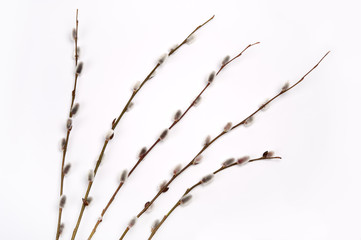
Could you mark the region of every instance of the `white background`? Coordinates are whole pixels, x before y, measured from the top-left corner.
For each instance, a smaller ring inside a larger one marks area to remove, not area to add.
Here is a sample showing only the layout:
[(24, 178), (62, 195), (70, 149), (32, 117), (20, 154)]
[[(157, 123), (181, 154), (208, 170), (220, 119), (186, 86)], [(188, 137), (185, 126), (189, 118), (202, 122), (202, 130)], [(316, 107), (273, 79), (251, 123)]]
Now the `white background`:
[(250, 1), (162, 1), (151, 1), (4, 1), (0, 3), (0, 23), (2, 34), (0, 45), (1, 166), (0, 171), (0, 239), (54, 239), (56, 229), (61, 153), (59, 149), (59, 141), (65, 134), (65, 123), (71, 97), (74, 67), (72, 56), (73, 46), (70, 37), (75, 20), (75, 10), (79, 7), (79, 44), (85, 72), (79, 80), (77, 100), (81, 106), (72, 131), (67, 161), (72, 163), (71, 173), (65, 180), (65, 190), (68, 200), (63, 216), (65, 224), (64, 239), (68, 239), (74, 226), (85, 190), (87, 171), (93, 167), (102, 145), (105, 134), (129, 97), (134, 83), (142, 80), (154, 65), (157, 58), (174, 44), (179, 43), (197, 26), (215, 13), (215, 19), (197, 33), (194, 44), (184, 46), (165, 63), (154, 79), (147, 83), (134, 100), (135, 106), (121, 121), (108, 148), (91, 193), (95, 200), (85, 213), (77, 239), (86, 239), (102, 208), (115, 189), (120, 172), (134, 165), (139, 148), (152, 144), (162, 130), (170, 125), (173, 113), (178, 109), (184, 110), (203, 87), (208, 74), (217, 68), (225, 55), (234, 56), (250, 43), (261, 41), (260, 45), (251, 48), (220, 75), (205, 93), (200, 105), (190, 111), (172, 131), (166, 141), (155, 148), (121, 190), (93, 239), (118, 239), (129, 221), (156, 192), (157, 185), (164, 179), (169, 179), (171, 170), (175, 165), (188, 163), (201, 147), (206, 135), (217, 135), (227, 121), (240, 122), (266, 99), (272, 97), (286, 81), (295, 82), (305, 73), (330, 49), (330, 56), (300, 85), (274, 102), (267, 111), (259, 114), (251, 127), (238, 129), (222, 138), (205, 153), (203, 163), (186, 171), (156, 203), (152, 211), (144, 215), (127, 235), (127, 239), (146, 239), (154, 219), (162, 217), (188, 187), (206, 174), (219, 167), (226, 158), (247, 155), (258, 157), (266, 150), (274, 150), (284, 160), (271, 162), (260, 162), (222, 172), (209, 186), (194, 190), (192, 204), (176, 210), (157, 234), (155, 239), (325, 240), (360, 239), (361, 210), (359, 137), (360, 133), (360, 11), (359, 0)]

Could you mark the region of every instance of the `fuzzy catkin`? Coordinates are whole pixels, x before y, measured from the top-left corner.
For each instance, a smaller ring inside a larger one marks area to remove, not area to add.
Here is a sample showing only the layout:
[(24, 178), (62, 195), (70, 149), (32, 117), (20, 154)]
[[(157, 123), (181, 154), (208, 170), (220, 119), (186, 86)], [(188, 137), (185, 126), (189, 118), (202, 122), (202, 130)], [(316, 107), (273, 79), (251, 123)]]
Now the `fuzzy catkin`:
[(127, 170), (123, 170), (123, 171), (120, 177), (120, 182), (123, 183), (125, 182), (128, 176), (128, 171)]
[(61, 209), (65, 207), (66, 201), (66, 196), (64, 195), (62, 195), (59, 202), (59, 208), (61, 208)]
[(139, 158), (143, 158), (145, 155), (147, 151), (147, 148), (145, 147), (143, 147), (140, 151), (138, 155)]
[(234, 163), (235, 159), (234, 158), (231, 158), (226, 160), (222, 163), (223, 168), (224, 167), (226, 167)]
[(179, 110), (174, 114), (173, 120), (176, 121), (178, 121), (180, 118), (182, 114), (182, 112), (183, 111)]
[(209, 75), (208, 79), (208, 83), (212, 83), (214, 81), (215, 77), (215, 72), (213, 72)]
[(232, 127), (232, 123), (230, 122), (228, 122), (224, 127), (223, 131), (225, 132), (229, 132), (230, 131)]
[(188, 194), (184, 196), (180, 199), (180, 205), (184, 205), (187, 204), (191, 199), (192, 197), (193, 196)]
[(210, 174), (205, 176), (201, 179), (201, 183), (204, 184), (208, 183), (213, 179), (214, 175), (215, 174)]
[(71, 167), (71, 164), (69, 163), (66, 165), (65, 166), (63, 170), (63, 173), (65, 177), (69, 172)]
[(159, 139), (160, 140), (164, 140), (168, 134), (168, 129), (164, 129), (166, 130), (162, 130), (164, 131), (160, 134)]
[(83, 67), (83, 62), (82, 62), (78, 63), (78, 64), (76, 68), (76, 75), (80, 75), (82, 73)]
[(72, 108), (71, 113), (72, 115), (76, 115), (79, 109), (79, 105), (80, 107), (79, 103), (76, 103)]

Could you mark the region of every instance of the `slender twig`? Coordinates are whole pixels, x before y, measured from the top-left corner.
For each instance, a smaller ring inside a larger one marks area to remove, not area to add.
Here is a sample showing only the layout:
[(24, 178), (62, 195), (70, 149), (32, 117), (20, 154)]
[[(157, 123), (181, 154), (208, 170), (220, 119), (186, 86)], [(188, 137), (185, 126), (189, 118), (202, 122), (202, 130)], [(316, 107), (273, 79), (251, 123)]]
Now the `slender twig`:
[[(138, 213), (137, 218), (138, 218), (148, 210), (149, 208), (166, 189), (168, 189), (170, 184), (181, 174), (187, 169), (193, 165), (195, 160), (207, 149), (216, 141), (224, 135), (242, 125), (244, 125), (251, 121), (253, 116), (268, 105), (277, 98), (291, 89), (297, 85), (304, 80), (306, 76), (314, 70), (329, 53), (328, 51), (318, 62), (315, 66), (304, 75), (301, 79), (291, 86), (287, 86), (286, 88), (282, 88), (280, 92), (268, 101), (262, 105), (254, 112), (237, 124), (232, 127), (226, 128), (219, 134), (211, 140), (207, 141), (207, 142), (201, 149), (188, 164), (170, 178), (167, 183), (163, 184), (162, 186), (152, 200), (147, 202), (143, 209)], [(122, 239), (124, 238), (120, 238), (120, 240)]]
[[(69, 141), (70, 133), (72, 129), (72, 127), (68, 127), (66, 136), (65, 141), (62, 145), (62, 160), (61, 169), (60, 190), (60, 196), (64, 195), (63, 194), (64, 188), (64, 176), (65, 178), (64, 170), (66, 155)], [(75, 72), (74, 86), (72, 92), (72, 98), (69, 111), (69, 118), (72, 118), (73, 114), (73, 111), (74, 103), (76, 95), (76, 91), (78, 76), (77, 72)], [(77, 66), (78, 56), (77, 52), (78, 46), (77, 47), (78, 29), (78, 8), (76, 11), (75, 37), (74, 36), (75, 48), (75, 66)], [(56, 235), (56, 240), (58, 240), (61, 234), (62, 230), (61, 224), (62, 214), (63, 208), (59, 206), (58, 219)]]
[[(161, 226), (163, 225), (166, 220), (171, 214), (174, 210), (182, 204), (182, 199), (189, 194), (189, 193), (197, 187), (205, 183), (206, 183), (204, 179), (206, 178), (210, 179), (215, 175), (220, 172), (228, 168), (233, 167), (237, 165), (240, 165), (240, 163), (236, 162), (235, 163), (225, 166), (220, 167), (219, 169), (215, 171), (209, 176), (207, 176), (186, 190), (184, 194), (182, 196), (171, 209), (155, 227), (151, 232), (150, 236), (149, 236), (148, 240), (152, 239)], [(252, 162), (261, 160), (280, 159), (282, 158), (280, 157), (259, 157), (261, 158), (257, 158), (249, 160), (248, 162)]]
[[(120, 182), (118, 186), (112, 196), (103, 210), (101, 214), (101, 217), (98, 219), (89, 236), (88, 239), (89, 240), (92, 238), (95, 233), (105, 214), (108, 208), (112, 203), (115, 197), (123, 185), (123, 182)], [(170, 126), (166, 129), (171, 130), (178, 122), (182, 121), (181, 120), (190, 109), (195, 105), (197, 101), (213, 81), (212, 79), (212, 81), (208, 81), (206, 85), (200, 92), (187, 108), (185, 112), (176, 118), (174, 120)], [(140, 155), (138, 160), (132, 168), (128, 175), (128, 177), (129, 177), (155, 146), (161, 141), (159, 137), (151, 146), (151, 147), (142, 154)], [(239, 53), (238, 55), (228, 62), (222, 64), (218, 71), (218, 73), (230, 62), (239, 57), (250, 47), (254, 45), (259, 44), (259, 42), (255, 42), (257, 43), (250, 44)], [(124, 232), (123, 237), (127, 234), (125, 233)], [(129, 232), (128, 231), (129, 229), (125, 231)]]
[(236, 56), (222, 64), (222, 65), (218, 71), (217, 71), (216, 75), (218, 75), (223, 69), (224, 68), (233, 61), (242, 55), (243, 53), (244, 52), (250, 47), (254, 45), (258, 44), (261, 42), (257, 42), (249, 45), (241, 52)]
[[(138, 87), (134, 89), (132, 94), (120, 114), (118, 118), (114, 119), (112, 125), (111, 129), (114, 130), (123, 116), (124, 114), (128, 109), (133, 99), (148, 80), (150, 80), (157, 69), (161, 66), (164, 61), (164, 59), (160, 60), (159, 60), (155, 66), (146, 77)], [(182, 46), (188, 42), (190, 37), (199, 29), (201, 28), (215, 17), (213, 15), (212, 17), (202, 24), (197, 27), (191, 34), (189, 34), (185, 40), (175, 48), (170, 51), (167, 55), (168, 57), (172, 55), (174, 53)], [(101, 154), (100, 154), (93, 172), (94, 172), (94, 177), (96, 176), (98, 169), (99, 166), (103, 158), (104, 153), (109, 141), (113, 138), (113, 133), (108, 139), (107, 137), (104, 143), (102, 149)], [(79, 227), (86, 205), (84, 201), (83, 201), (76, 225), (73, 231), (72, 238), (70, 239), (74, 240), (76, 236)], [(93, 181), (89, 181), (87, 189), (83, 199), (87, 200), (93, 183)]]

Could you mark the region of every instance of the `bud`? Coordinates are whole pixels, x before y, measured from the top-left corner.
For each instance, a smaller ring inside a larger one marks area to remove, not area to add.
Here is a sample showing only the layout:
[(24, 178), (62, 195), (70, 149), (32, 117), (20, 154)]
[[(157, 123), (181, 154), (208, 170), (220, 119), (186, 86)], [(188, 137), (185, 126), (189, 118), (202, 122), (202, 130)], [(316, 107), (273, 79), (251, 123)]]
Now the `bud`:
[(144, 208), (146, 208), (146, 212), (150, 212), (153, 208), (153, 203), (152, 205), (150, 201), (149, 201), (145, 203)]
[(120, 177), (120, 182), (123, 183), (125, 182), (128, 176), (128, 174), (127, 170), (123, 170), (123, 171)]
[(204, 142), (204, 146), (208, 146), (210, 144), (211, 140), (211, 136), (208, 135), (205, 140)]
[(265, 100), (265, 102), (261, 104), (259, 108), (263, 111), (266, 111), (267, 110), (269, 105), (268, 104), (269, 100), (267, 100), (269, 99)]
[(195, 41), (195, 37), (196, 36), (192, 35), (188, 37), (185, 41), (186, 44), (190, 44), (194, 42)]
[(269, 158), (274, 156), (274, 152), (272, 151), (266, 151), (264, 152), (262, 157), (265, 158)]
[(158, 64), (160, 65), (164, 63), (168, 56), (168, 54), (163, 54), (158, 60)]
[(159, 139), (160, 141), (161, 139), (161, 141), (165, 139), (168, 134), (168, 129), (166, 129), (160, 134)]
[(72, 32), (72, 36), (73, 40), (76, 40), (77, 38), (77, 32), (75, 28), (73, 28)]
[(103, 221), (103, 217), (101, 216), (99, 217), (98, 218), (98, 222), (102, 222)]
[(66, 139), (64, 138), (62, 138), (61, 143), (61, 150), (64, 150), (66, 145)]
[(93, 182), (94, 178), (94, 171), (93, 170), (89, 170), (88, 175), (88, 180), (89, 182)]
[(86, 206), (90, 205), (91, 201), (92, 203), (93, 198), (92, 197), (88, 197), (87, 199), (82, 198), (83, 204)]
[(201, 183), (203, 184), (207, 184), (208, 183), (213, 179), (214, 175), (215, 174), (210, 174), (205, 176), (201, 179)]
[(227, 55), (223, 60), (222, 63), (222, 65), (224, 65), (228, 63), (230, 59), (230, 56)]
[(178, 165), (174, 168), (172, 173), (173, 175), (177, 175), (181, 170), (182, 168), (180, 164)]
[(66, 123), (66, 128), (69, 130), (73, 129), (72, 128), (72, 119), (70, 118), (69, 117)]
[(72, 108), (71, 113), (72, 115), (76, 115), (77, 111), (78, 113), (79, 107), (79, 103), (76, 103)]
[(199, 155), (195, 157), (192, 164), (195, 165), (199, 164), (201, 161), (203, 157), (202, 155)]
[(198, 106), (201, 100), (201, 96), (199, 96), (194, 100), (193, 105), (194, 107)]
[(169, 53), (171, 53), (175, 51), (175, 49), (180, 45), (176, 44), (174, 45), (169, 49)]
[(71, 164), (69, 163), (66, 165), (65, 166), (63, 170), (63, 173), (65, 177), (69, 172), (71, 167)]
[(134, 92), (138, 90), (141, 84), (140, 81), (137, 81), (133, 87), (133, 90)]
[(151, 227), (151, 232), (153, 232), (158, 226), (160, 222), (158, 219), (154, 221)]
[(284, 92), (288, 90), (289, 86), (289, 82), (286, 82), (281, 89), (281, 92)]
[(114, 118), (112, 122), (112, 125), (111, 125), (113, 129), (115, 122), (116, 124), (116, 120), (118, 119)]
[(60, 236), (62, 233), (63, 233), (65, 225), (63, 224), (65, 223), (61, 223), (59, 227), (59, 231), (58, 229), (59, 233)]
[(59, 208), (64, 208), (66, 201), (66, 196), (64, 195), (63, 194), (60, 198), (59, 204)]
[(147, 148), (145, 147), (143, 147), (140, 151), (138, 156), (139, 158), (143, 158), (147, 152)]
[(208, 83), (212, 83), (215, 77), (215, 72), (213, 72), (209, 75), (208, 79)]
[(182, 111), (180, 110), (178, 110), (174, 115), (173, 119), (174, 121), (178, 121), (182, 115)]
[(242, 165), (248, 163), (250, 158), (249, 156), (245, 156), (240, 158), (237, 160), (237, 164), (239, 165)]
[(244, 121), (244, 126), (247, 127), (251, 126), (254, 120), (254, 118), (252, 117), (248, 117), (250, 118), (246, 119), (245, 123)]
[(192, 195), (188, 195), (188, 194), (184, 196), (180, 199), (180, 205), (184, 205), (190, 201), (192, 197)]
[(114, 131), (112, 128), (111, 131), (110, 129), (106, 135), (105, 139), (108, 141), (112, 139), (114, 136)]
[(134, 106), (133, 102), (130, 102), (127, 107), (126, 112), (129, 112), (132, 108)]
[(136, 223), (136, 217), (133, 217), (128, 224), (128, 228), (132, 228)]
[(163, 193), (167, 191), (168, 191), (169, 187), (168, 189), (167, 184), (168, 182), (164, 180), (159, 186), (158, 188), (160, 192), (163, 188), (163, 192), (162, 190)]
[(83, 62), (79, 62), (76, 68), (76, 75), (80, 75), (82, 73), (83, 67)]
[(229, 158), (231, 159), (228, 159), (222, 163), (222, 167), (226, 167), (229, 166), (234, 163), (235, 159), (233, 158)]
[(223, 131), (225, 132), (229, 132), (230, 131), (232, 127), (232, 123), (230, 122), (228, 122), (224, 127)]

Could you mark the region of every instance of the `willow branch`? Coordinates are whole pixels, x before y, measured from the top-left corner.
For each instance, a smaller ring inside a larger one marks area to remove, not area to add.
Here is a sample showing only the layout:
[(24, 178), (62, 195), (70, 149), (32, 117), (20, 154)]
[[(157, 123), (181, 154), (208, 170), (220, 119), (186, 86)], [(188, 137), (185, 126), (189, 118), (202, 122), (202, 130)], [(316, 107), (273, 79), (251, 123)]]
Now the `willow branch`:
[[(119, 122), (122, 118), (124, 114), (127, 110), (133, 99), (138, 93), (142, 88), (147, 81), (151, 79), (156, 70), (162, 65), (163, 61), (159, 61), (142, 82), (137, 89), (134, 89), (134, 91), (121, 112), (118, 118), (117, 118), (113, 121), (111, 129), (114, 131), (117, 126)], [(168, 53), (168, 57), (174, 54), (180, 47), (184, 45), (195, 32), (206, 24), (214, 18), (214, 16), (210, 17), (206, 22), (199, 26), (180, 44), (174, 49), (173, 49)], [(112, 134), (109, 139), (106, 139), (103, 145), (102, 151), (97, 161), (96, 167), (95, 167), (93, 172), (94, 174), (94, 179), (96, 175), (97, 174), (98, 168), (102, 160), (104, 153), (109, 141), (113, 138)], [(86, 205), (84, 201), (83, 201), (76, 225), (73, 231), (72, 238), (70, 239), (74, 240), (76, 236)], [(87, 189), (83, 199), (87, 200), (94, 180), (93, 181), (89, 181)]]
[[(188, 188), (182, 196), (171, 209), (155, 227), (156, 228), (152, 229), (151, 233), (148, 239), (148, 240), (152, 239), (161, 226), (163, 225), (166, 220), (172, 213), (177, 207), (181, 206), (182, 202), (182, 198), (188, 195), (191, 191), (205, 183), (207, 183), (203, 179), (201, 180), (189, 188)], [(214, 171), (209, 179), (220, 172), (224, 170), (235, 166), (240, 165), (240, 163), (236, 162), (226, 166), (222, 165), (218, 170)], [(259, 157), (261, 158), (257, 158), (249, 160), (248, 162), (252, 162), (261, 160), (280, 159), (282, 158), (280, 157)]]
[(162, 187), (153, 198), (151, 201), (147, 202), (147, 203), (143, 209), (138, 213), (137, 218), (138, 218), (148, 210), (150, 206), (154, 203), (161, 194), (165, 192), (165, 191), (174, 180), (186, 170), (193, 165), (195, 160), (199, 156), (215, 142), (224, 135), (234, 130), (239, 127), (239, 126), (244, 125), (249, 121), (250, 121), (252, 117), (262, 109), (268, 105), (277, 98), (283, 94), (287, 92), (294, 87), (304, 80), (306, 76), (312, 72), (321, 62), (327, 55), (330, 52), (327, 52), (312, 69), (307, 72), (301, 79), (291, 86), (286, 88), (283, 88), (280, 93), (279, 93), (265, 103), (254, 112), (243, 120), (234, 126), (229, 128), (230, 129), (225, 129), (201, 148), (201, 149), (187, 165), (180, 170), (180, 171), (173, 175), (171, 179), (165, 184)]
[[(67, 132), (64, 145), (62, 147), (62, 159), (61, 168), (60, 187), (60, 191), (59, 195), (62, 196), (64, 191), (64, 176), (65, 178), (64, 169), (65, 163), (67, 150), (68, 148), (70, 133), (72, 129), (73, 128), (67, 128)], [(75, 73), (74, 86), (72, 92), (72, 97), (69, 112), (69, 118), (71, 118), (73, 114), (73, 108), (76, 95), (76, 89), (77, 85), (78, 75), (79, 74)], [(61, 227), (62, 223), (61, 224), (62, 214), (63, 208), (59, 206), (58, 214), (58, 218), (56, 236), (56, 240), (58, 240), (60, 236), (62, 231)], [(76, 24), (75, 28), (76, 38), (74, 38), (76, 55), (75, 60), (75, 66), (77, 66), (77, 49), (78, 23), (78, 8), (76, 11)]]
[[(208, 81), (206, 85), (194, 99), (188, 107), (185, 112), (175, 119), (171, 125), (167, 128), (169, 132), (175, 125), (181, 121), (181, 120), (187, 113), (196, 103), (201, 96), (211, 84), (213, 80), (212, 81)], [(90, 237), (89, 235), (88, 240), (90, 240), (96, 232), (97, 228), (101, 222), (103, 217), (111, 203), (113, 202), (114, 198), (123, 184), (124, 183), (120, 182), (119, 185), (108, 202), (106, 208), (103, 209), (101, 216), (97, 221), (91, 232)], [(130, 176), (139, 165), (154, 148), (161, 140), (158, 138), (145, 153), (140, 155), (138, 160), (132, 168), (128, 175), (128, 177)], [(228, 62), (222, 64), (218, 71), (218, 73), (230, 62), (239, 57), (250, 47), (259, 43), (259, 42), (251, 44), (250, 44), (235, 57), (231, 60)], [(126, 236), (126, 232), (124, 232), (122, 237)], [(129, 228), (124, 231), (129, 231)]]

